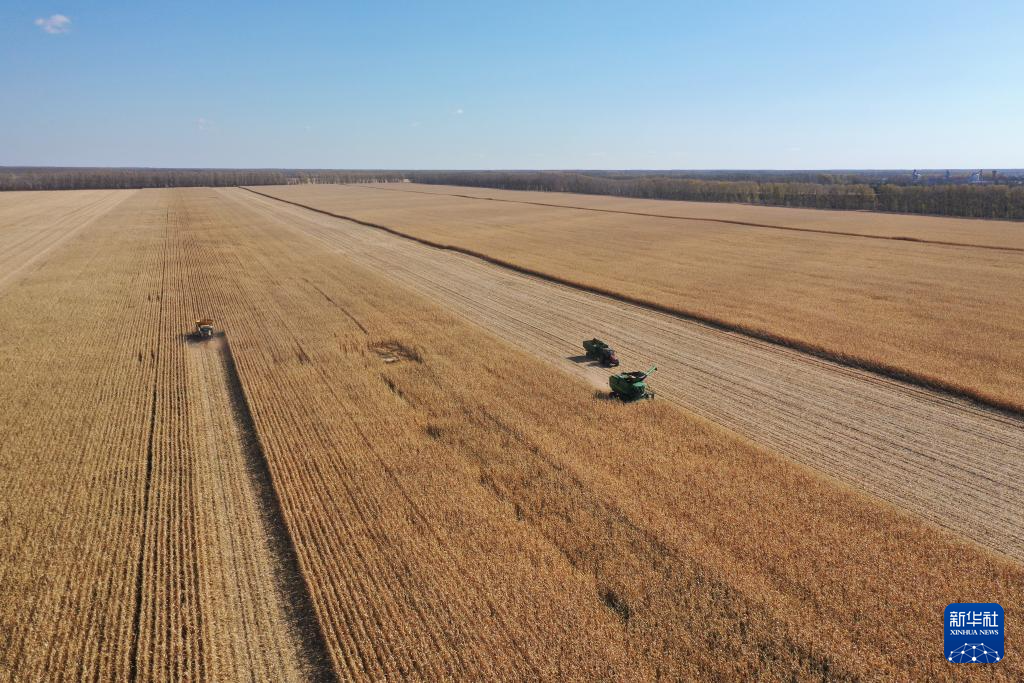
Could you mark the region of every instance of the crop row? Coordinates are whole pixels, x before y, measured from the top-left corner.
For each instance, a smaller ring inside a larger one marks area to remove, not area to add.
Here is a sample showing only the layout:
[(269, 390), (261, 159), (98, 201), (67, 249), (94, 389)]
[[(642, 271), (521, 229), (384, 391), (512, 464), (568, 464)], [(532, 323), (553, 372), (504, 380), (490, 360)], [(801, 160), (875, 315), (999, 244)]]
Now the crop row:
[[(1016, 342), (1024, 332), (1024, 306), (1006, 293), (1024, 290), (1024, 246), (1014, 225), (977, 220), (929, 218), (823, 212), (781, 219), (768, 208), (717, 206), (698, 210), (681, 203), (675, 212), (699, 212), (701, 216), (744, 216), (743, 220), (794, 228), (782, 230), (730, 224), (730, 220), (694, 220), (631, 214), (629, 209), (643, 213), (644, 200), (617, 199), (610, 210), (583, 210), (554, 205), (566, 199), (531, 192), (521, 203), (517, 192), (485, 191), (494, 201), (437, 194), (429, 190), (393, 191), (355, 186), (292, 186), (260, 188), (259, 192), (384, 226), (407, 236), (457, 248), (574, 285), (700, 319), (888, 373), (913, 378), (1019, 411), (1024, 410), (1024, 346)], [(913, 238), (985, 245), (957, 247), (896, 239), (869, 239), (842, 234), (846, 231), (897, 238), (907, 235), (889, 224), (897, 218), (912, 222)], [(596, 208), (608, 206), (606, 198), (574, 200)], [(829, 222), (842, 220), (833, 235)]]
[(172, 237), (186, 228), (170, 192), (138, 192), (76, 236), (37, 269), (0, 294), (0, 463), (5, 493), (0, 508), (0, 676), (21, 680), (290, 680), (303, 675), (275, 577), (275, 560), (267, 546), (265, 529), (230, 402), (222, 357), (216, 349), (196, 349), (184, 339), (195, 310), (193, 273), (201, 271)]
[(157, 364), (155, 352), (160, 303), (159, 217), (131, 199), (103, 223), (84, 233), (40, 269), (0, 294), (0, 372), (4, 379), (0, 396), (0, 469), (4, 477), (3, 544), (0, 611), (0, 671), (17, 680), (80, 678), (122, 679), (127, 676), (135, 637), (133, 628), (138, 560), (143, 527), (143, 504), (147, 485), (146, 458)]
[[(0, 677), (22, 680), (286, 680), (335, 675), (338, 679), (548, 679), (845, 678), (944, 679), (952, 675), (941, 653), (941, 609), (952, 600), (997, 600), (1015, 620), (1024, 605), (1022, 568), (832, 482), (663, 402), (631, 406), (596, 400), (591, 390), (343, 256), (329, 240), (314, 239), (254, 205), (241, 190), (139, 191), (0, 297), (0, 485), (0, 599)], [(211, 315), (226, 337), (196, 344), (184, 336), (197, 315)], [(1012, 680), (1024, 673), (1009, 657), (999, 670)], [(322, 641), (333, 675), (316, 661)]]
[[(343, 676), (584, 676), (693, 678), (702, 675), (799, 677), (888, 675), (923, 678), (948, 676), (934, 620), (951, 596), (995, 596), (1013, 612), (1021, 606), (1021, 568), (820, 477), (665, 404), (625, 407), (594, 400), (592, 392), (348, 260), (328, 242), (308, 239), (285, 219), (277, 220), (239, 192), (227, 190), (208, 209), (226, 244), (219, 256), (226, 326), (325, 636)], [(883, 636), (893, 647), (878, 651)]]

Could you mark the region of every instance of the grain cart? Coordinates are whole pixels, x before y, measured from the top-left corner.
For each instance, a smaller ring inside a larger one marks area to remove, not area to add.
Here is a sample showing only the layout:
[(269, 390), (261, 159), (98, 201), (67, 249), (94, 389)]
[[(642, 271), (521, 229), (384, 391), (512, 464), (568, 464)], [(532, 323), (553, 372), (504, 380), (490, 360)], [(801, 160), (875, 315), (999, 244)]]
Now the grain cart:
[(209, 318), (202, 318), (195, 321), (195, 328), (196, 326), (195, 336), (200, 339), (210, 339), (214, 336), (213, 320)]
[(619, 365), (619, 361), (613, 349), (606, 343), (596, 338), (582, 342), (585, 350), (587, 358), (599, 361), (602, 365), (607, 366), (614, 367)]
[(654, 397), (654, 393), (648, 390), (645, 380), (658, 369), (655, 365), (645, 371), (635, 371), (615, 374), (610, 376), (609, 381), (611, 389), (611, 396), (625, 402), (629, 402), (641, 399)]

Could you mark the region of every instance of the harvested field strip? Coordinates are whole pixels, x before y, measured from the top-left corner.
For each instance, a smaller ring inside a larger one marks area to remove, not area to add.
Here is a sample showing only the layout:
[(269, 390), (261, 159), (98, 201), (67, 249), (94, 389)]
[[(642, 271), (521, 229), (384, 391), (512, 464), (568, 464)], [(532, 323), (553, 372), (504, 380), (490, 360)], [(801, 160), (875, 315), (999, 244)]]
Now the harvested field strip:
[(939, 244), (952, 243), (969, 247), (1024, 249), (1024, 223), (1016, 221), (913, 215), (878, 212), (781, 207), (731, 203), (649, 199), (553, 192), (504, 190), (455, 186), (403, 185), (385, 184), (357, 186), (477, 199), (494, 199), (529, 205), (587, 210), (630, 215), (712, 222), (757, 227), (792, 229), (861, 237), (878, 237)]
[(245, 468), (243, 444), (231, 430), (233, 419), (220, 357), (194, 357), (182, 337), (194, 314), (187, 300), (194, 286), (174, 244), (168, 193), (137, 192), (6, 292), (0, 314), (0, 467), (6, 495), (0, 505), (0, 672), (17, 680), (147, 680), (160, 679), (253, 680), (299, 680), (305, 676), (281, 596), (274, 590), (276, 569), (264, 535), (257, 498)]
[[(196, 201), (195, 208), (210, 211), (211, 225), (225, 226), (222, 258), (210, 260), (225, 290), (222, 304), (242, 318), (225, 315), (233, 349), (287, 519), (339, 671), (346, 677), (487, 675), (501, 677), (500, 671), (591, 671), (619, 668), (611, 650), (599, 658), (594, 648), (612, 645), (588, 642), (595, 621), (615, 624), (596, 601), (583, 613), (571, 605), (576, 590), (555, 590), (546, 574), (517, 562), (506, 568), (497, 559), (508, 555), (508, 547), (493, 548), (496, 537), (526, 553), (536, 543), (505, 528), (498, 533), (480, 501), (475, 478), (457, 484), (459, 490), (470, 484), (471, 499), (435, 499), (435, 492), (452, 488), (429, 480), (450, 478), (443, 450), (416, 445), (423, 438), (422, 427), (403, 425), (401, 401), (392, 415), (380, 412), (377, 402), (391, 395), (375, 372), (367, 380), (335, 374), (342, 368), (383, 367), (382, 361), (368, 346), (365, 333), (347, 316), (340, 317), (358, 342), (338, 345), (337, 308), (311, 287), (296, 285), (317, 272), (284, 267), (289, 242), (276, 239), (256, 253), (243, 246), (252, 238), (215, 203)], [(524, 607), (548, 616), (538, 633), (562, 634), (543, 647), (533, 636), (518, 635), (521, 625), (538, 619), (521, 612)], [(492, 583), (460, 575), (459, 566), (472, 566), (491, 556)], [(522, 594), (510, 605), (493, 593), (496, 585)], [(267, 287), (280, 273), (291, 273), (288, 287)], [(410, 475), (430, 472), (430, 477), (408, 489)], [(555, 614), (576, 616), (553, 630), (546, 622), (561, 623)], [(452, 516), (466, 520), (452, 529), (443, 520)], [(252, 367), (262, 357), (272, 364)], [(287, 332), (302, 329), (301, 338)], [(301, 400), (287, 398), (300, 391)]]
[(836, 353), (821, 346), (779, 336), (760, 329), (730, 322), (724, 319), (659, 304), (602, 287), (597, 287), (522, 266), (514, 262), (462, 247), (422, 238), (395, 228), (328, 211), (249, 188), (241, 188), (262, 196), (312, 211), (390, 233), (433, 248), (456, 252), (479, 259), (491, 264), (544, 280), (650, 309), (714, 327), (723, 331), (739, 333), (758, 340), (780, 345), (838, 363), (878, 373), (884, 376), (927, 388), (941, 390), (954, 396), (975, 401), (985, 406), (1002, 409), (1018, 416), (1024, 416), (1024, 409), (1019, 406), (935, 377), (922, 376), (888, 364)]
[[(282, 207), (236, 191), (189, 191), (190, 239), (211, 245), (210, 270), (238, 369), (310, 590), (341, 678), (537, 678), (680, 679), (711, 678), (950, 679), (933, 619), (952, 596), (995, 598), (1015, 614), (1024, 602), (1022, 568), (811, 473), (661, 401), (628, 407), (594, 398), (592, 391), (404, 289), (424, 268), (409, 242)], [(458, 270), (445, 273), (446, 287), (485, 297), (510, 286), (506, 280), (458, 280)], [(515, 288), (496, 308), (532, 294)], [(1007, 658), (1003, 672), (1012, 679), (1020, 668)], [(431, 260), (472, 259), (431, 251)], [(550, 316), (567, 313), (557, 300)], [(508, 330), (533, 335), (513, 321)]]
[[(797, 415), (835, 379), (833, 365), (755, 342), (611, 301), (236, 190), (140, 190), (3, 293), (0, 309), (0, 484), (10, 495), (0, 497), (0, 676), (17, 680), (128, 680), (135, 679), (282, 680), (327, 677), (304, 602), (287, 589), (301, 577), (338, 679), (689, 680), (711, 678), (950, 680), (954, 674), (979, 679), (991, 671), (950, 669), (934, 618), (951, 599), (999, 601), (1014, 620), (1024, 607), (1023, 568), (805, 469), (663, 401), (627, 406), (598, 399), (587, 385), (519, 350), (516, 343), (586, 379), (602, 379), (607, 371), (566, 362), (591, 314), (652, 325), (657, 346), (619, 345), (626, 359), (665, 353), (675, 400), (735, 393), (737, 404), (710, 404), (728, 415), (744, 404), (753, 422), (771, 396), (758, 382), (792, 383), (778, 406)], [(884, 437), (918, 443), (882, 417), (883, 436), (870, 429), (874, 403), (912, 408), (910, 425), (955, 440), (964, 428), (977, 440), (968, 449), (1012, 447), (1015, 421), (997, 416), (1009, 432), (965, 413), (961, 402), (929, 404), (932, 393), (909, 388), (923, 403), (909, 403), (896, 384), (842, 368), (848, 380), (825, 407), (866, 428), (827, 447), (844, 454), (862, 438), (889, 455)], [(198, 315), (212, 316), (226, 336), (198, 345), (184, 336)], [(996, 672), (1013, 681), (1024, 677), (1019, 660), (1007, 658)], [(810, 410), (806, 432), (779, 433), (798, 442), (824, 425)], [(282, 520), (294, 545), (295, 562), (287, 561)]]
[[(304, 659), (304, 671), (309, 678), (318, 681), (329, 681), (335, 678), (328, 649), (298, 560), (298, 556), (284, 520), (280, 501), (273, 485), (270, 472), (228, 342), (225, 338), (211, 343), (220, 351), (222, 368), (235, 421), (234, 428), (245, 453), (246, 467), (259, 502), (259, 509), (266, 540), (275, 559), (279, 598), (288, 614), (290, 630), (296, 641), (295, 646)], [(223, 521), (237, 519), (234, 514), (226, 512), (219, 517)], [(229, 430), (221, 429), (215, 433), (220, 435)]]
[(606, 387), (607, 370), (581, 365), (566, 357), (579, 353), (579, 341), (599, 333), (607, 338), (627, 364), (645, 367), (649, 361), (660, 365), (653, 384), (662, 396), (766, 446), (1016, 558), (1024, 560), (1024, 486), (1018, 461), (1024, 449), (1024, 422), (969, 403), (773, 345), (495, 267), (464, 255), (431, 249), (412, 241), (256, 196), (249, 200), (236, 191), (223, 194), (283, 228), (303, 231), (358, 262), (449, 308), (527, 351)]
[(472, 200), (500, 202), (575, 210), (687, 221), (695, 221), (756, 228), (812, 233), (832, 236), (913, 242), (953, 247), (989, 249), (1001, 251), (1024, 252), (1024, 247), (1016, 247), (945, 241), (898, 235), (883, 235), (789, 226), (717, 218), (643, 212), (582, 206), (559, 203), (532, 201), (499, 197), (489, 197), (447, 192), (428, 192), (371, 185), (366, 185), (372, 189), (448, 196)]
[(1021, 414), (1024, 410), (1024, 347), (1014, 342), (1024, 333), (1024, 304), (1005, 293), (1024, 289), (1024, 255), (1013, 252), (974, 251), (896, 241), (849, 243), (811, 234), (752, 234), (748, 231), (690, 221), (685, 229), (664, 219), (637, 218), (638, 223), (510, 204), (499, 213), (481, 210), (462, 200), (397, 192), (384, 193), (353, 186), (263, 187), (258, 193), (469, 255), (550, 280), (707, 323), (974, 400)]
[[(54, 249), (128, 198), (133, 191), (115, 191), (68, 192), (70, 196), (56, 198), (55, 206), (48, 206), (48, 201), (38, 202), (38, 195), (0, 198), (0, 291)], [(40, 207), (49, 207), (44, 212)]]
[[(178, 491), (183, 485), (194, 487), (190, 514), (195, 516), (195, 529), (203, 529), (203, 538), (193, 540), (194, 551), (180, 551), (193, 565), (177, 568), (177, 575), (194, 574), (199, 596), (196, 643), (213, 651), (192, 663), (155, 660), (151, 666), (154, 672), (177, 665), (211, 679), (301, 680), (312, 678), (326, 681), (322, 648), (318, 653), (314, 630), (308, 631), (308, 604), (303, 604), (302, 583), (281, 533), (281, 521), (273, 506), (273, 492), (259, 461), (259, 444), (238, 385), (227, 340), (220, 337), (200, 344), (188, 337), (194, 318), (219, 310), (212, 296), (206, 261), (211, 255), (181, 237), (188, 233), (188, 216), (177, 193), (164, 193), (170, 274), (165, 295), (173, 311), (166, 339), (179, 373), (176, 383), (185, 388), (185, 414), (177, 419), (190, 423), (189, 440), (177, 447), (194, 451), (193, 459), (168, 467), (167, 475), (179, 477)], [(169, 524), (181, 524), (182, 513), (174, 509), (163, 513)], [(166, 655), (181, 647), (168, 643), (156, 650)], [(166, 585), (175, 581), (172, 570), (159, 583)], [(168, 607), (157, 611), (173, 616), (177, 611)]]

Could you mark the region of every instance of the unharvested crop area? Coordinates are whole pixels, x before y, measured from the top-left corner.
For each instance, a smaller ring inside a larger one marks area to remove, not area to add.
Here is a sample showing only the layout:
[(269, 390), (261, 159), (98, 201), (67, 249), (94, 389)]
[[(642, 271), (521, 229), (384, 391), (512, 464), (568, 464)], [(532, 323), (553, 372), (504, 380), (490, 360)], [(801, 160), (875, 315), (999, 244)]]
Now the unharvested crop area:
[(18, 192), (0, 193), (0, 247), (0, 288), (40, 261), (43, 257), (81, 229), (128, 197), (132, 193), (104, 190), (56, 192), (41, 202), (38, 194), (31, 192)]
[[(450, 245), (583, 286), (721, 323), (887, 371), (908, 375), (1018, 410), (1024, 410), (1024, 345), (1019, 344), (1024, 328), (1024, 232), (1017, 223), (665, 202), (449, 188), (392, 185), (379, 188), (356, 186), (301, 186), (262, 188), (258, 191), (380, 225), (435, 243)], [(985, 248), (874, 238), (881, 236), (964, 243)], [(548, 203), (614, 209), (610, 212), (523, 203), (523, 199)], [(780, 227), (759, 227), (707, 220), (713, 216)], [(698, 217), (699, 221), (637, 214), (663, 212)], [(468, 192), (508, 201), (465, 198)], [(846, 231), (875, 237), (849, 236)]]
[(312, 236), (338, 252), (494, 333), (528, 353), (606, 388), (608, 370), (594, 367), (567, 353), (599, 330), (632, 363), (656, 362), (659, 368), (655, 384), (662, 397), (730, 429), (776, 452), (808, 465), (1018, 559), (1024, 559), (1024, 484), (1019, 465), (1024, 446), (1024, 421), (959, 400), (764, 342), (523, 274), (453, 251), (433, 248), (402, 237), (248, 192), (229, 192), (224, 198), (257, 212), (280, 229)]
[[(282, 592), (275, 590), (275, 565), (252, 479), (246, 474), (244, 447), (233, 421), (220, 354), (211, 348), (200, 355), (183, 340), (199, 291), (196, 256), (171, 239), (181, 229), (180, 218), (156, 193), (124, 191), (115, 209), (99, 216), (43, 264), (0, 289), (0, 657), (0, 677), (16, 680), (145, 680), (182, 678), (296, 680), (303, 672)], [(47, 201), (61, 207), (65, 193), (33, 194), (38, 212), (2, 225), (1, 229), (49, 233)]]
[(801, 208), (769, 207), (735, 203), (657, 200), (565, 193), (515, 191), (453, 186), (383, 184), (374, 186), (395, 191), (412, 191), (447, 196), (461, 196), (555, 207), (580, 208), (631, 215), (728, 222), (753, 227), (772, 227), (797, 231), (808, 231), (939, 242), (971, 244), (989, 247), (1024, 249), (1024, 224), (1012, 221), (980, 220), (951, 217), (920, 216), (845, 210), (824, 210)]
[[(241, 190), (137, 190), (0, 289), (0, 637), (0, 676), (11, 679), (133, 680), (436, 679), (782, 679), (951, 679), (955, 676), (1024, 677), (1021, 659), (1009, 657), (993, 669), (954, 669), (942, 658), (941, 611), (949, 601), (999, 601), (1014, 621), (1024, 612), (1024, 567), (830, 480), (661, 400), (629, 407), (596, 398), (592, 387), (535, 359), (343, 252), (328, 236), (275, 219), (256, 196)], [(199, 344), (185, 337), (194, 316), (214, 317), (224, 335)], [(22, 227), (0, 217), (0, 234)], [(35, 193), (41, 203), (61, 196)]]

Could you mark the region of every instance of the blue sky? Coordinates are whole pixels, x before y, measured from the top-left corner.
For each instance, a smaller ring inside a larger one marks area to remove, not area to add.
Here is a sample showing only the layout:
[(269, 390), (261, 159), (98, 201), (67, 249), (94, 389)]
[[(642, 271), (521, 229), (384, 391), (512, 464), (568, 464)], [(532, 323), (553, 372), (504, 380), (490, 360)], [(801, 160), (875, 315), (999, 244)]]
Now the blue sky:
[(0, 5), (0, 164), (378, 168), (939, 168), (1024, 167), (1024, 2), (621, 2), (245, 2), (29, 2), (9, 0)]

